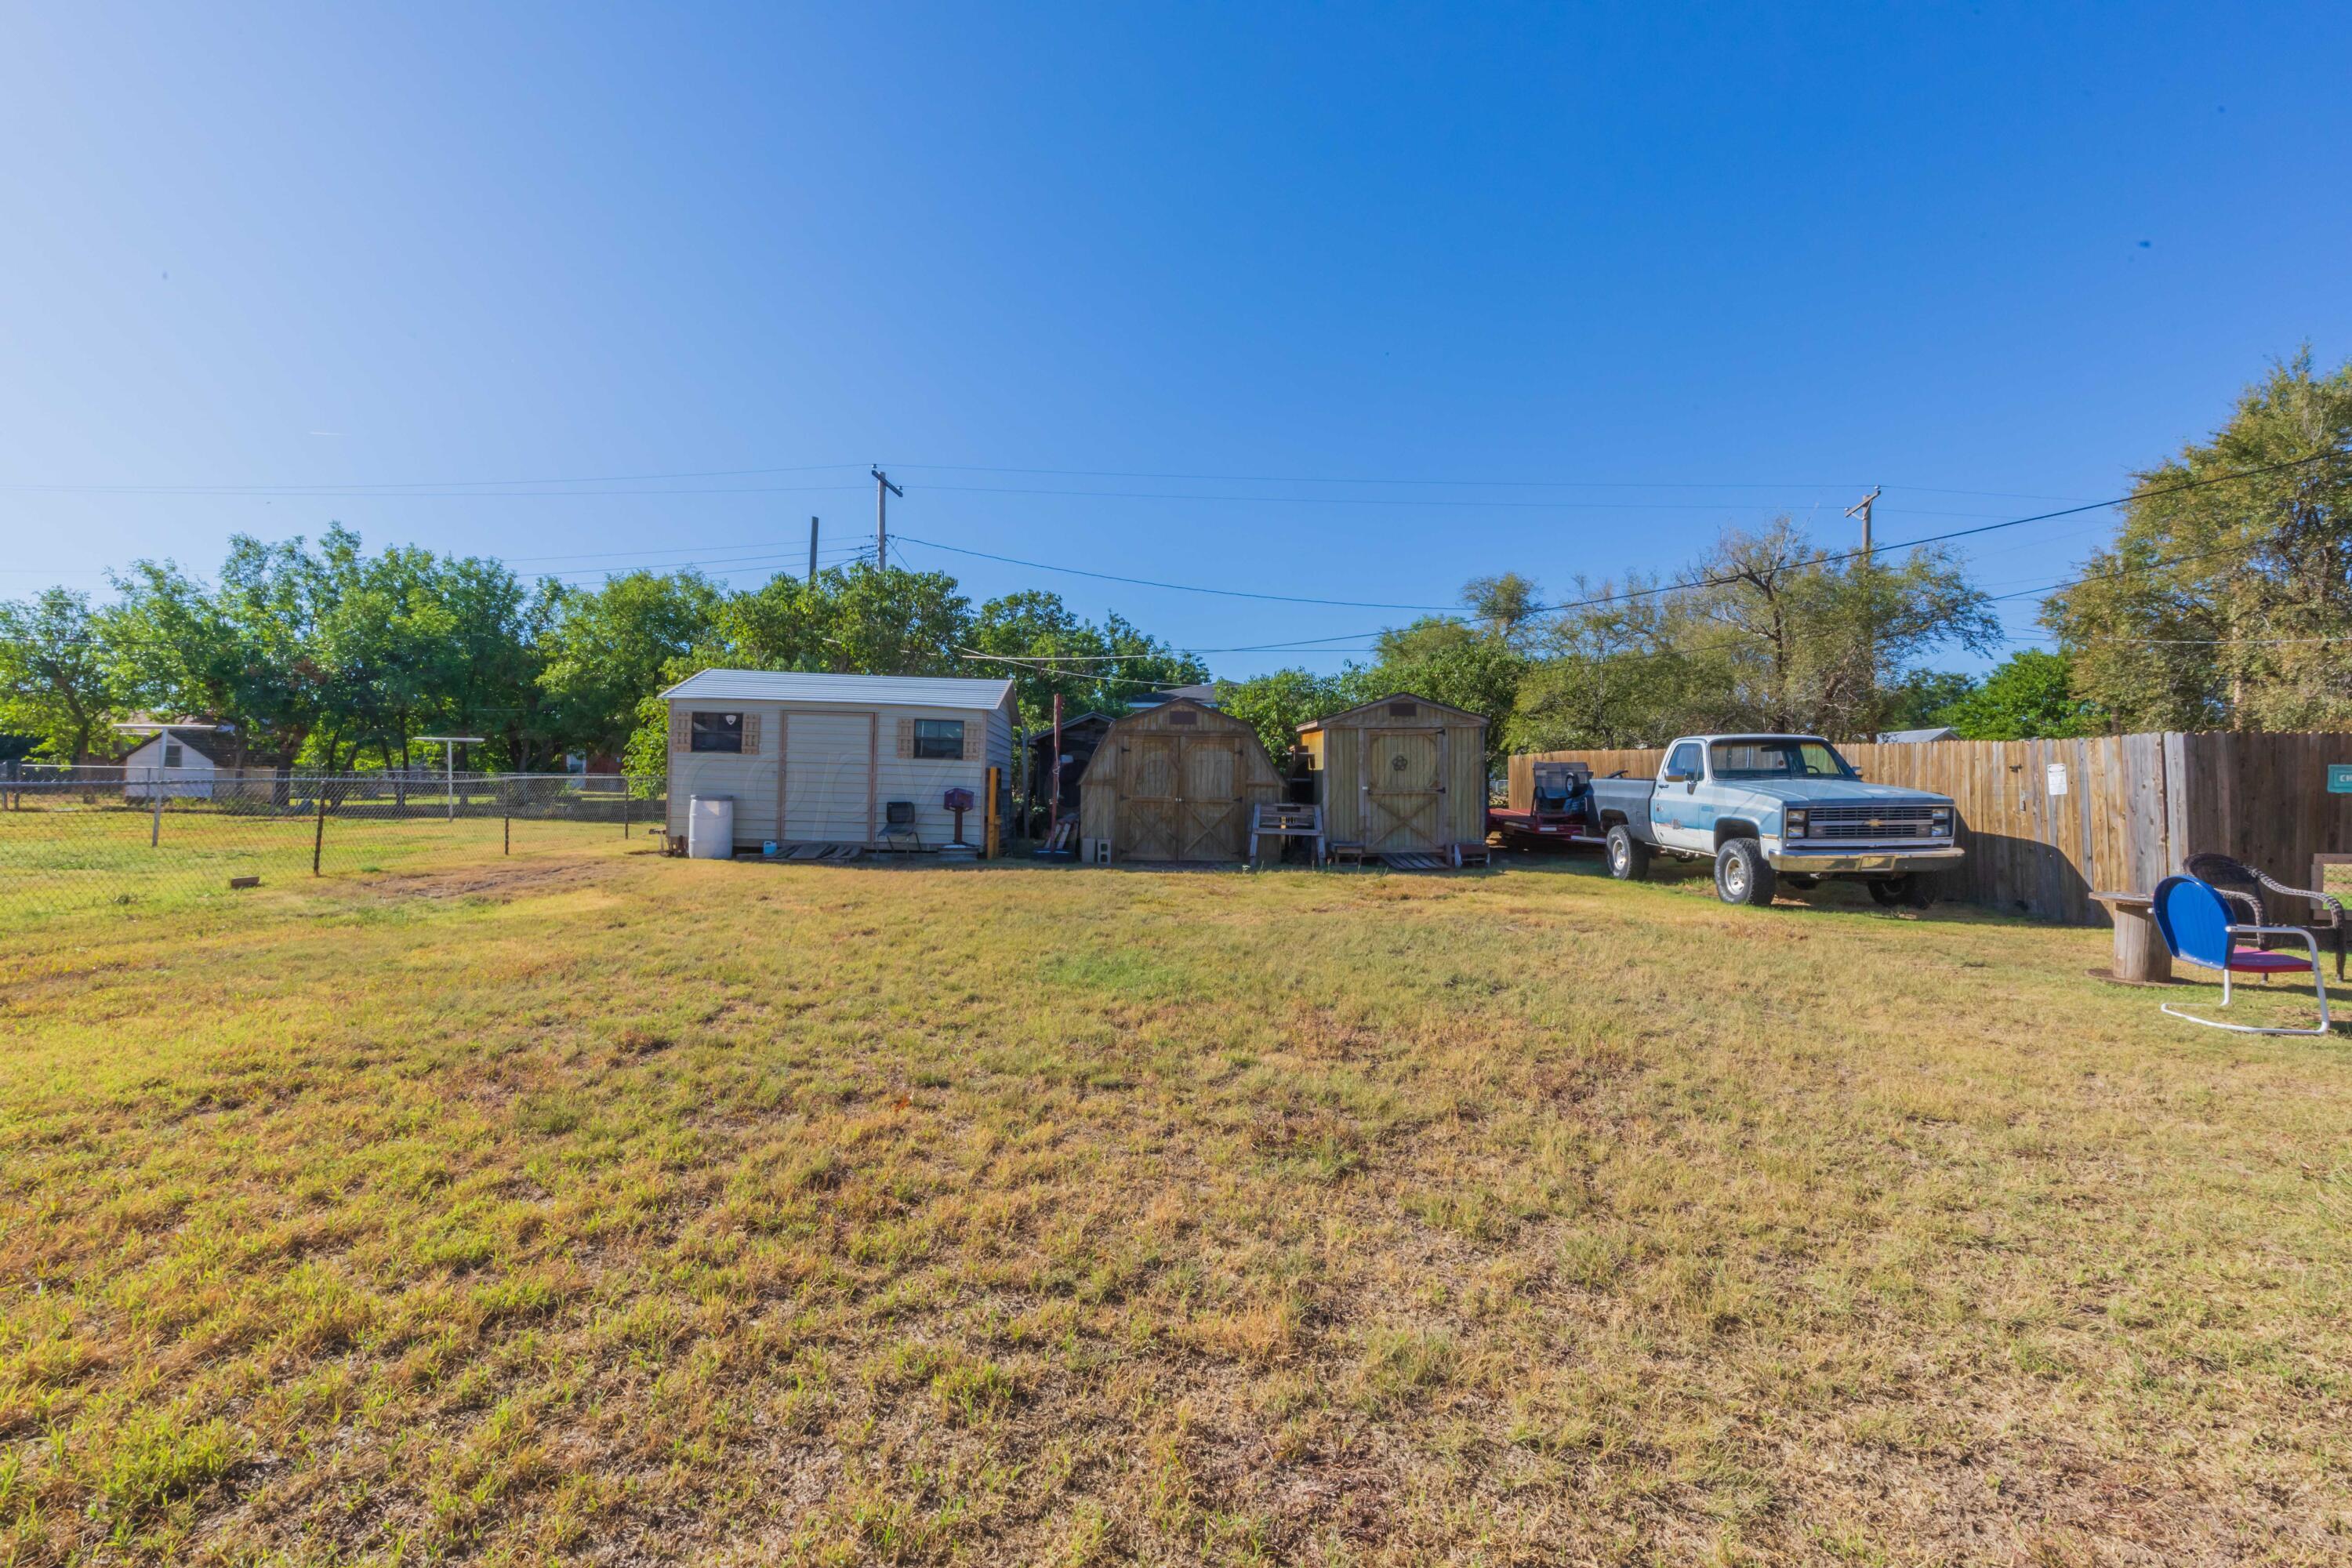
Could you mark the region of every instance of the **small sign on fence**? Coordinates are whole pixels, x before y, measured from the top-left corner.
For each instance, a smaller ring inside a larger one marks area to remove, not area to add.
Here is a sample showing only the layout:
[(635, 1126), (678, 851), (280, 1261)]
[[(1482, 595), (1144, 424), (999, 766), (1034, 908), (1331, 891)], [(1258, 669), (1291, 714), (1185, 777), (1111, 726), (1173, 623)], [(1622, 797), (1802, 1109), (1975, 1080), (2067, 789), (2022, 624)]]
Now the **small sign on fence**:
[(2336, 763), (2327, 765), (2326, 788), (2328, 793), (2340, 795), (2352, 794), (2352, 763)]
[(2068, 794), (2068, 778), (2066, 763), (2054, 762), (2047, 764), (2046, 772), (2047, 792), (2052, 796), (2063, 796)]

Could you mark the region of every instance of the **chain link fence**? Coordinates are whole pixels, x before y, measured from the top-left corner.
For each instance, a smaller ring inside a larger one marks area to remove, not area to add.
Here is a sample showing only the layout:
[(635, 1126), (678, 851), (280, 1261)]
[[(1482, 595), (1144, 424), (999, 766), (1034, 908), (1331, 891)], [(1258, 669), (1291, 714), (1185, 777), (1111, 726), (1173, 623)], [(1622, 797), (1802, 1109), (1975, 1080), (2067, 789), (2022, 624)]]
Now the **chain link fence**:
[(0, 780), (0, 927), (15, 917), (77, 908), (181, 901), (233, 894), (246, 888), (364, 873), (409, 871), (568, 850), (635, 837), (659, 843), (667, 807), (659, 782), (609, 775), (448, 773), (418, 770), (331, 776), (83, 766), (75, 768), (22, 768)]

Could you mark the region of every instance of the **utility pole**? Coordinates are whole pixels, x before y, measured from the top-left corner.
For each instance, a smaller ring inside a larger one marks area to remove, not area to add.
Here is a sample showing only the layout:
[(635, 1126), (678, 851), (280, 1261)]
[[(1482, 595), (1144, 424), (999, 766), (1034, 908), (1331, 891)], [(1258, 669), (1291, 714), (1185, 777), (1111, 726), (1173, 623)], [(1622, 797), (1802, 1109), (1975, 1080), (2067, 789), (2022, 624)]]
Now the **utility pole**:
[(1870, 561), (1874, 550), (1872, 519), (1873, 505), (1882, 493), (1883, 487), (1874, 487), (1871, 493), (1844, 512), (1847, 517), (1859, 517), (1861, 523), (1861, 548), (1864, 562)]
[[(1873, 592), (1872, 581), (1865, 574), (1863, 635), (1864, 679), (1874, 737), (1879, 715), (1876, 706), (1874, 619), (1872, 614), (1873, 606), (1867, 595)], [(1874, 487), (1872, 492), (1844, 512), (1847, 517), (1859, 517), (1861, 523), (1861, 563), (1866, 573), (1874, 566), (1872, 513), (1874, 503), (1882, 492), (1884, 487)]]
[(877, 485), (877, 568), (887, 568), (887, 500), (888, 495), (895, 494), (903, 499), (904, 490), (889, 481), (887, 475), (876, 466), (870, 470)]
[(812, 516), (810, 523), (809, 562), (807, 582), (813, 586), (818, 569), (819, 518)]

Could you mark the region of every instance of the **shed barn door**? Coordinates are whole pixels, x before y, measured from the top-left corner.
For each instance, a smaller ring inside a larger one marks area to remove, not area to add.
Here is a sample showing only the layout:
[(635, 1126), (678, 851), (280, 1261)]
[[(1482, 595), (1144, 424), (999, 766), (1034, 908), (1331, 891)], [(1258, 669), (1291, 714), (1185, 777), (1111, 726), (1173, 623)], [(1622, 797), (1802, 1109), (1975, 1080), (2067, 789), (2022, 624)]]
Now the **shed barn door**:
[(1441, 756), (1438, 733), (1432, 731), (1374, 731), (1368, 735), (1365, 787), (1367, 847), (1373, 852), (1426, 850), (1443, 843)]
[(1181, 807), (1180, 858), (1190, 860), (1223, 860), (1242, 858), (1245, 851), (1246, 824), (1238, 785), (1242, 774), (1239, 742), (1232, 738), (1188, 737), (1181, 742)]
[(1180, 820), (1183, 808), (1181, 797), (1181, 741), (1170, 734), (1136, 734), (1120, 758), (1123, 783), (1118, 805), (1117, 853), (1124, 858), (1138, 860), (1168, 860), (1181, 858)]

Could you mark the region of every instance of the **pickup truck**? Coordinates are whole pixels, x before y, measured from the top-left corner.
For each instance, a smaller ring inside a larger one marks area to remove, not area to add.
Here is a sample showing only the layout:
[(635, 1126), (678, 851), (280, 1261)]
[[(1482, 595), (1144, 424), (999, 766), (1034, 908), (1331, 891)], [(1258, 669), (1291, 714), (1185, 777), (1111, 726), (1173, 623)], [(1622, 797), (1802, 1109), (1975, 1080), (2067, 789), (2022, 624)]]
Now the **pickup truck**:
[(1653, 853), (1713, 860), (1716, 891), (1727, 903), (1767, 905), (1780, 879), (1804, 889), (1825, 879), (1863, 879), (1879, 904), (1924, 907), (1934, 900), (1933, 874), (1958, 865), (1965, 854), (1955, 843), (1955, 804), (1946, 796), (1864, 782), (1828, 742), (1817, 736), (1790, 734), (1724, 734), (1679, 737), (1670, 745), (1655, 779), (1597, 778), (1590, 782), (1591, 809), (1605, 835), (1607, 868), (1620, 880), (1644, 877)]

